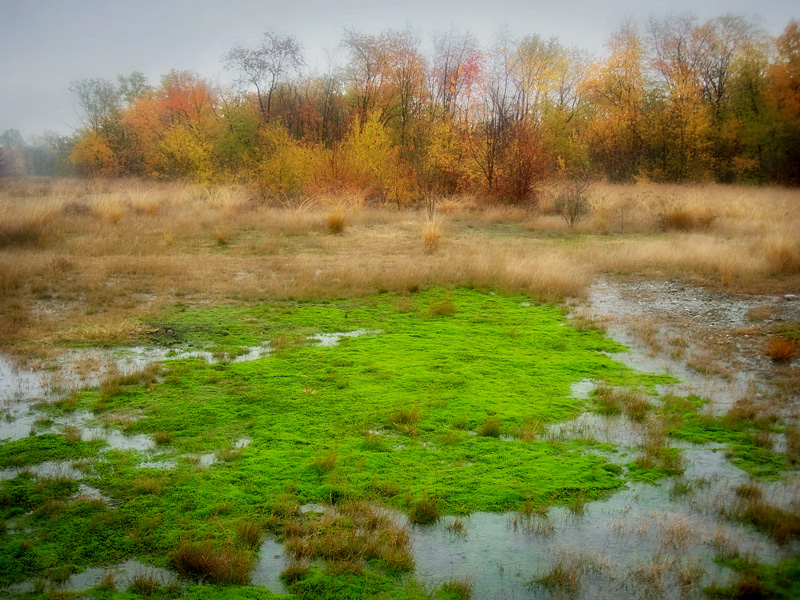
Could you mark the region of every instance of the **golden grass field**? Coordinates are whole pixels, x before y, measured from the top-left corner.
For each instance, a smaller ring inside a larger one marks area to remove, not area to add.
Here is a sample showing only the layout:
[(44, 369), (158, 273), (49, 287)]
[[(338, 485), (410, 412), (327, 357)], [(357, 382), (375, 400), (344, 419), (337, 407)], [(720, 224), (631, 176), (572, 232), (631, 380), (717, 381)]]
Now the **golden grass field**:
[(441, 198), (432, 221), (424, 209), (369, 206), (357, 195), (268, 204), (255, 199), (245, 188), (128, 181), (43, 180), (0, 180), (0, 340), (2, 351), (36, 356), (55, 343), (113, 344), (135, 338), (143, 316), (177, 302), (192, 303), (229, 301), (254, 302), (272, 299), (311, 299), (410, 290), (431, 285), (450, 286), (466, 285), (527, 293), (548, 302), (581, 296), (598, 275), (676, 278), (737, 293), (788, 293), (800, 290), (800, 189), (716, 185), (598, 184), (590, 190), (590, 215), (571, 230), (554, 210), (552, 190), (543, 190), (539, 211), (487, 205), (473, 197)]

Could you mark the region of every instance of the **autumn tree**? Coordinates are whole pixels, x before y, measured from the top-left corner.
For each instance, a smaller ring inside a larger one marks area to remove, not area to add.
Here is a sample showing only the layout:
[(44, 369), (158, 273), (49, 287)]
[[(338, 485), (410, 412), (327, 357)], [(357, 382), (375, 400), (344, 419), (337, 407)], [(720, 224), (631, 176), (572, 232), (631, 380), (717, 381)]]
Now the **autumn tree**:
[(604, 61), (593, 66), (585, 84), (586, 93), (595, 113), (588, 131), (592, 160), (611, 181), (629, 181), (639, 172), (644, 154), (644, 118), (646, 87), (645, 62), (645, 47), (639, 35), (632, 23), (627, 23), (614, 33), (606, 45), (608, 56)]
[(656, 166), (652, 173), (655, 177), (675, 181), (682, 181), (703, 176), (707, 166), (708, 149), (706, 145), (710, 114), (708, 106), (702, 102), (703, 82), (701, 75), (703, 52), (708, 32), (697, 25), (696, 17), (688, 15), (661, 19), (651, 19), (649, 29), (652, 52), (651, 66), (659, 76), (656, 99), (660, 107), (654, 148), (657, 155)]
[(777, 59), (770, 71), (767, 101), (775, 114), (777, 127), (772, 130), (776, 138), (776, 166), (775, 175), (778, 179), (794, 183), (800, 183), (800, 24), (796, 21), (791, 21), (780, 36), (776, 40)]

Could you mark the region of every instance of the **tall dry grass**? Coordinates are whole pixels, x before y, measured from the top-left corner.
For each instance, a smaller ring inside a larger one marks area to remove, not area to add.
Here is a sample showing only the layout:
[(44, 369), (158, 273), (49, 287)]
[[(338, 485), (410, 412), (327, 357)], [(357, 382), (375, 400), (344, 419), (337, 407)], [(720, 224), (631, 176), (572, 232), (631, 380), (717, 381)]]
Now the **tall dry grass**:
[[(174, 183), (55, 180), (0, 183), (0, 342), (10, 348), (38, 348), (44, 343), (114, 343), (140, 335), (139, 318), (176, 302), (265, 301), (280, 299), (315, 299), (417, 289), (427, 286), (470, 286), (525, 293), (548, 302), (581, 295), (598, 274), (634, 274), (681, 279), (742, 292), (784, 293), (800, 287), (796, 230), (800, 231), (799, 191), (776, 188), (597, 184), (590, 195), (591, 215), (570, 231), (543, 194), (540, 212), (484, 205), (477, 198), (465, 196), (442, 199), (436, 210), (447, 219), (447, 242), (431, 252), (431, 244), (420, 243), (420, 232), (427, 220), (423, 210), (367, 206), (362, 196), (312, 198), (289, 206), (266, 205), (242, 186), (207, 187)], [(347, 236), (329, 235), (325, 217), (333, 207), (347, 207)], [(664, 215), (677, 207), (693, 213), (700, 226), (664, 227)]]

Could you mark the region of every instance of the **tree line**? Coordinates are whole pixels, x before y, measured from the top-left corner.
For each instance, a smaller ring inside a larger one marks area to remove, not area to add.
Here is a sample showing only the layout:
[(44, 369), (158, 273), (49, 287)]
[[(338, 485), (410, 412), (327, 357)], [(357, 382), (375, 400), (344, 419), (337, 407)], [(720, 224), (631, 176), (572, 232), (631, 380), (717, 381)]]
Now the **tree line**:
[(341, 44), (342, 66), (332, 62), (325, 72), (307, 73), (302, 48), (295, 38), (267, 31), (258, 47), (236, 46), (222, 58), (224, 65), (235, 77), (235, 85), (220, 88), (192, 72), (170, 71), (154, 86), (139, 72), (116, 80), (88, 79), (73, 82), (70, 88), (85, 118), (82, 129), (58, 150), (78, 173), (92, 177), (130, 176), (210, 182), (239, 182), (254, 186), (266, 197), (292, 197), (354, 189), (397, 205), (436, 194), (475, 192), (507, 203), (535, 203), (537, 183), (548, 177), (602, 177), (612, 181), (696, 181), (800, 184), (800, 26), (794, 20), (774, 39), (747, 18), (727, 15), (705, 21), (687, 15), (651, 19), (643, 29), (628, 21), (611, 35), (600, 58), (535, 35), (516, 37), (504, 32), (485, 48), (470, 34), (453, 30), (435, 35), (429, 52), (423, 52), (421, 39), (413, 29), (387, 30), (375, 36), (345, 29)]

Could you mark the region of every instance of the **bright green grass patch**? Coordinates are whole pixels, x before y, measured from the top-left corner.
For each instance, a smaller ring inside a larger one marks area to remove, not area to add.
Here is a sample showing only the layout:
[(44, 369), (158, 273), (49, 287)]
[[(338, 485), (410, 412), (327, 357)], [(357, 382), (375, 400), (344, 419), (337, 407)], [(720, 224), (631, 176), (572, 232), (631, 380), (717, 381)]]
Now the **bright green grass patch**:
[[(174, 567), (173, 554), (182, 540), (235, 540), (238, 523), (249, 519), (268, 524), (282, 505), (364, 499), (408, 510), (427, 497), (444, 513), (514, 510), (526, 503), (538, 507), (599, 499), (624, 483), (618, 468), (601, 456), (584, 453), (582, 445), (512, 437), (529, 423), (549, 424), (576, 417), (587, 404), (570, 396), (570, 385), (587, 378), (615, 385), (635, 385), (646, 390), (668, 378), (635, 373), (606, 355), (624, 349), (597, 331), (576, 331), (555, 306), (524, 306), (525, 299), (461, 289), (448, 292), (435, 290), (405, 297), (382, 295), (368, 300), (250, 307), (226, 306), (172, 311), (155, 328), (177, 345), (236, 355), (242, 347), (277, 339), (302, 340), (315, 333), (367, 330), (366, 336), (342, 338), (337, 346), (284, 344), (271, 356), (251, 362), (210, 364), (198, 359), (168, 361), (160, 375), (108, 385), (99, 417), (115, 428), (126, 414), (125, 432), (169, 437), (169, 455), (178, 465), (167, 471), (141, 468), (142, 455), (132, 451), (109, 451), (95, 465), (91, 484), (113, 499), (113, 508), (80, 502), (59, 508), (53, 515), (23, 515), (23, 527), (8, 535), (14, 548), (27, 548), (23, 562), (8, 554), (1, 557), (0, 586), (41, 575), (48, 564), (64, 564), (75, 570), (137, 557), (155, 566)], [(345, 597), (366, 585), (377, 595), (392, 591), (397, 580), (379, 565), (370, 567), (375, 579), (360, 575), (335, 595)], [(306, 586), (342, 585), (320, 573), (292, 590), (302, 596)], [(40, 436), (61, 449), (52, 455), (67, 456), (65, 441), (58, 436)], [(8, 508), (15, 511), (31, 502), (8, 496)], [(213, 454), (217, 461), (209, 467), (200, 467), (199, 456)], [(96, 394), (89, 393), (75, 401), (87, 409)], [(452, 311), (429, 311), (446, 300), (452, 304)], [(493, 435), (477, 435), (490, 421)]]
[(771, 448), (764, 445), (766, 439), (762, 424), (742, 419), (731, 419), (724, 416), (714, 416), (698, 412), (707, 401), (694, 397), (687, 398), (666, 398), (663, 409), (672, 424), (667, 432), (669, 436), (687, 441), (694, 444), (718, 443), (727, 445), (727, 451), (732, 463), (755, 477), (770, 479), (780, 478), (792, 467), (789, 458), (785, 455), (775, 452)]
[(61, 435), (53, 434), (44, 434), (16, 440), (0, 443), (0, 468), (15, 467), (40, 464), (47, 461), (66, 460), (94, 457), (106, 443), (102, 441), (84, 441), (80, 440), (70, 441)]

